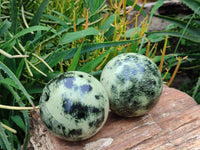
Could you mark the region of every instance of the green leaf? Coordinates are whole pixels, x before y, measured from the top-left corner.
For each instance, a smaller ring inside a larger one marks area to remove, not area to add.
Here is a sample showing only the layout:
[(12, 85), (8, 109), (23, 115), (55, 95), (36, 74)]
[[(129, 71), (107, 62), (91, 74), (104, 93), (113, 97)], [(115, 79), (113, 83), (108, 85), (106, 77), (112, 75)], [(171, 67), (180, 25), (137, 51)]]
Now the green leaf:
[[(41, 94), (43, 92), (43, 88), (30, 88), (32, 89), (27, 89), (28, 93), (33, 94), (39, 94), (37, 93)], [(49, 77), (50, 75), (48, 73), (48, 77), (51, 79), (53, 78)], [(60, 72), (59, 73), (60, 75)], [(57, 73), (57, 75), (58, 75), (58, 74)], [(55, 77), (55, 76), (54, 75), (54, 77)]]
[(160, 34), (151, 34), (148, 36), (148, 40), (152, 43), (154, 43), (161, 42), (163, 40), (165, 40), (163, 39), (167, 36)]
[[(48, 0), (43, 0), (43, 1), (40, 5), (40, 6), (37, 10), (30, 22), (30, 27), (33, 26), (39, 25), (40, 20), (42, 16), (46, 6), (47, 6)], [(31, 33), (27, 34), (26, 34), (22, 41), (24, 46), (25, 45), (27, 45), (25, 44), (29, 41), (32, 41), (33, 40), (35, 35)]]
[(4, 22), (0, 24), (0, 36), (2, 36), (3, 35), (5, 31), (7, 31), (11, 24), (8, 20), (5, 20)]
[(69, 71), (74, 71), (76, 69), (80, 55), (81, 50), (84, 42), (82, 42), (75, 54), (73, 58), (72, 64), (71, 65), (69, 69)]
[[(25, 134), (23, 148), (23, 150), (26, 150), (27, 144), (29, 140), (30, 132), (30, 121), (28, 113), (28, 111), (22, 111), (23, 117), (24, 117), (25, 127), (25, 131), (24, 129)], [(25, 107), (25, 106), (22, 101), (21, 101), (19, 96), (13, 89), (13, 88), (8, 85), (4, 85), (11, 93), (16, 100), (16, 101), (19, 105), (21, 107)], [(2, 80), (3, 79), (0, 75), (0, 79)]]
[[(154, 16), (170, 22), (182, 28), (185, 28), (186, 27), (188, 22), (185, 22), (179, 19), (166, 16), (158, 15), (154, 15)], [(188, 31), (188, 32), (197, 36), (200, 36), (200, 29), (193, 26), (189, 26), (186, 31)]]
[[(166, 62), (166, 66), (170, 65), (167, 63), (171, 63), (171, 61), (175, 63), (173, 63), (169, 66), (171, 67), (176, 66), (178, 62), (176, 58), (178, 57), (185, 58), (183, 57), (188, 56), (188, 58), (182, 61), (181, 64), (185, 66), (186, 64), (186, 68), (188, 66), (192, 66), (192, 61), (196, 62), (194, 61), (197, 61), (197, 63), (200, 59), (200, 53), (199, 55), (197, 54), (189, 54), (179, 53), (176, 53), (172, 54), (168, 54), (164, 56), (164, 61)], [(159, 63), (162, 58), (161, 54), (160, 56), (155, 56), (153, 61), (156, 63)], [(198, 63), (195, 65), (199, 65), (199, 63)], [(190, 64), (187, 63), (190, 62)], [(183, 68), (182, 66), (181, 68)]]
[[(25, 134), (23, 148), (23, 150), (26, 150), (27, 145), (29, 140), (30, 132), (30, 121), (28, 111), (22, 111), (22, 112), (24, 119), (26, 129), (24, 130)], [(7, 89), (9, 90), (12, 95), (16, 100), (16, 101), (20, 107), (25, 107), (24, 103), (21, 101), (20, 97), (14, 89), (10, 86), (6, 84), (2, 85)], [(0, 80), (3, 80), (4, 79), (0, 74)], [(0, 138), (0, 146), (1, 144), (1, 136)], [(2, 133), (0, 130), (0, 134)]]
[[(71, 51), (71, 49), (69, 50), (58, 53), (54, 53), (49, 57), (47, 58), (46, 62), (47, 62), (49, 66), (53, 67), (57, 64), (60, 62), (58, 61), (60, 61), (64, 58), (68, 56)], [(73, 48), (72, 50), (78, 50), (74, 48)]]
[(18, 84), (14, 84), (16, 83), (10, 78), (6, 78), (2, 80), (0, 80), (0, 83), (3, 83), (11, 86), (17, 89), (18, 89), (20, 88), (16, 85)]
[(196, 84), (195, 88), (193, 92), (192, 96), (194, 99), (196, 95), (198, 91), (198, 90), (200, 87), (200, 77), (199, 75), (198, 80)]
[(94, 13), (99, 10), (101, 9), (99, 8), (103, 8), (101, 7), (105, 4), (105, 0), (96, 0), (98, 1), (92, 0), (85, 0), (86, 5), (86, 9), (88, 9), (93, 13)]
[(109, 29), (104, 35), (106, 38), (111, 40), (112, 42), (112, 38), (114, 34), (116, 28), (112, 26), (109, 28)]
[(43, 0), (43, 1), (37, 11), (34, 15), (34, 16), (31, 21), (30, 26), (33, 26), (38, 25), (42, 16), (43, 12), (45, 9), (48, 3), (48, 0)]
[(175, 37), (179, 37), (180, 38), (181, 37), (188, 40), (198, 43), (200, 43), (200, 36), (190, 35), (186, 34), (184, 35), (183, 36), (181, 32), (177, 32), (167, 31), (162, 31), (160, 32), (149, 32), (148, 35), (149, 33), (154, 34), (167, 35)]
[(89, 14), (92, 14), (88, 17), (89, 21), (89, 22), (93, 22), (101, 18), (101, 16), (100, 9), (102, 12), (102, 9), (101, 9), (105, 4), (106, 1), (104, 0), (95, 0), (97, 1), (93, 0), (85, 0), (85, 4), (84, 2), (86, 9), (90, 10), (89, 11)]
[(17, 30), (18, 17), (18, 13), (17, 2), (16, 0), (11, 0), (11, 33), (12, 33), (16, 34)]
[(93, 70), (97, 65), (101, 63), (104, 58), (111, 50), (109, 50), (107, 51), (94, 59), (87, 63), (81, 68), (80, 69), (79, 71), (82, 71), (88, 73), (92, 71), (90, 70)]
[[(51, 40), (57, 36), (60, 38), (60, 37), (63, 32), (67, 32), (70, 28), (71, 27), (67, 28), (66, 28), (59, 31), (51, 36), (47, 37), (47, 38), (40, 42), (41, 45), (45, 43), (46, 42), (50, 41)], [(35, 40), (34, 39), (34, 41), (35, 41)]]
[[(23, 150), (26, 150), (27, 144), (29, 140), (30, 132), (30, 121), (28, 111), (22, 111), (23, 117), (24, 117), (25, 127), (26, 127), (24, 131), (25, 133), (23, 148)], [(2, 85), (7, 89), (9, 90), (12, 95), (16, 100), (16, 101), (20, 107), (25, 107), (24, 103), (21, 101), (20, 97), (14, 89), (10, 86), (6, 84)], [(0, 74), (0, 80), (3, 80), (4, 79)], [(1, 135), (1, 130), (0, 133)], [(1, 136), (0, 139), (1, 140)], [(0, 142), (1, 145), (1, 141)]]
[(70, 19), (66, 17), (66, 16), (59, 12), (53, 10), (52, 12), (58, 15), (58, 16), (63, 18), (65, 22), (67, 22), (71, 24), (71, 23)]
[(157, 9), (163, 5), (163, 0), (158, 0), (154, 6), (153, 7), (150, 13), (150, 17), (149, 22), (151, 22), (151, 20), (153, 16), (153, 15)]
[(68, 28), (68, 26), (65, 21), (64, 21), (61, 19), (57, 17), (52, 15), (48, 15), (44, 14), (43, 16), (52, 20), (56, 21), (65, 28)]
[(56, 31), (52, 30), (52, 28), (44, 26), (33, 26), (28, 28), (27, 28), (17, 33), (16, 36), (15, 36), (5, 43), (0, 45), (0, 47), (8, 46), (15, 40), (20, 37), (24, 35), (32, 32), (41, 30), (52, 31), (54, 33), (56, 33)]
[[(141, 30), (141, 28), (139, 27), (136, 28), (138, 29), (132, 28), (126, 31), (126, 37), (129, 38), (134, 38), (132, 37), (137, 38), (139, 37), (139, 33)], [(124, 37), (124, 35), (121, 36)]]
[(7, 150), (11, 150), (11, 147), (6, 135), (2, 126), (0, 122), (0, 147), (2, 147), (2, 149)]
[[(95, 50), (103, 48), (110, 47), (118, 46), (127, 44), (132, 43), (140, 39), (139, 37), (138, 39), (122, 41), (114, 41), (101, 43), (95, 44), (89, 44), (82, 47), (80, 54), (85, 54), (83, 53), (91, 52)], [(46, 60), (47, 63), (52, 67), (56, 65), (59, 61), (63, 59), (65, 61), (72, 58), (75, 54), (75, 52), (76, 52), (78, 48), (74, 48), (60, 52), (54, 53), (49, 57)], [(59, 49), (59, 51), (60, 51), (66, 47), (62, 47), (64, 48)]]
[(43, 26), (37, 25), (39, 26), (33, 26), (25, 29), (17, 33), (16, 37), (14, 38), (18, 38), (28, 33), (32, 33), (31, 32), (44, 30), (53, 32), (54, 33), (58, 33), (54, 30), (52, 30), (54, 29), (49, 27)]
[(24, 64), (24, 59), (21, 59), (21, 60), (17, 67), (16, 73), (16, 77), (19, 78), (20, 78), (21, 75), (23, 70)]
[(2, 69), (5, 73), (9, 75), (10, 77), (15, 83), (23, 93), (26, 97), (31, 105), (33, 106), (34, 105), (29, 94), (28, 94), (26, 90), (21, 83), (17, 78), (13, 72), (5, 65), (0, 61), (0, 69)]
[(81, 31), (73, 32), (72, 32), (65, 34), (61, 40), (60, 44), (63, 45), (61, 44), (66, 44), (74, 41), (86, 36), (91, 35), (100, 35), (100, 32), (94, 28), (91, 27), (91, 28), (86, 29)]
[[(152, 17), (155, 11), (161, 6), (162, 6), (163, 2), (163, 0), (158, 0), (154, 6), (153, 7), (151, 11), (150, 16), (149, 22), (151, 22)], [(138, 53), (142, 53), (142, 47), (144, 46), (146, 39), (145, 41), (145, 37), (143, 37), (140, 43), (140, 44), (139, 48)], [(148, 31), (148, 28), (145, 30)]]
[(200, 15), (200, 1), (198, 0), (179, 0), (182, 2), (191, 9), (197, 14)]
[[(23, 113), (22, 111), (25, 123), (25, 128), (26, 126), (25, 133), (24, 142), (23, 146), (23, 150), (26, 150), (27, 145), (29, 140), (30, 132), (30, 119), (28, 113), (28, 111), (23, 111)], [(21, 101), (20, 105), (24, 105)]]
[(194, 21), (199, 27), (200, 25), (200, 20), (197, 19), (193, 19), (193, 23)]
[(115, 20), (115, 16), (113, 13), (102, 25), (100, 29), (102, 33), (104, 33), (108, 31), (111, 26), (111, 25), (114, 21)]
[(21, 117), (22, 116), (16, 115), (15, 116), (11, 116), (12, 121), (19, 127), (24, 131), (26, 130), (26, 128), (24, 123)]
[[(88, 53), (86, 52), (91, 52), (98, 49), (110, 47), (118, 46), (127, 44), (132, 43), (140, 39), (140, 38), (132, 40), (118, 41), (111, 41), (102, 43), (94, 44), (89, 44), (85, 46), (82, 47), (81, 54)], [(74, 54), (74, 52), (72, 52), (68, 55), (66, 55), (68, 56), (63, 59), (66, 60), (72, 58)]]

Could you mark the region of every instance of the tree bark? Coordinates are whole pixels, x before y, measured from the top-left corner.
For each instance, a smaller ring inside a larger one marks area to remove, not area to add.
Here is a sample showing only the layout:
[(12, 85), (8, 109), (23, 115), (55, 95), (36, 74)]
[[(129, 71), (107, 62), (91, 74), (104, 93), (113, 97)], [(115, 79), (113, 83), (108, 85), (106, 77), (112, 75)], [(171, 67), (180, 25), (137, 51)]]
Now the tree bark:
[(31, 111), (31, 123), (32, 127), (31, 132), (31, 136), (28, 149), (41, 150), (109, 150), (123, 150), (127, 149), (136, 150), (134, 149), (141, 150), (151, 150), (155, 149), (164, 150), (168, 149), (173, 150), (183, 150), (200, 149), (200, 107), (191, 97), (184, 93), (178, 90), (164, 86), (160, 101), (158, 103), (149, 113), (141, 117), (133, 118), (128, 118), (120, 117), (110, 112), (109, 117), (106, 123), (102, 129), (96, 135), (89, 139), (84, 141), (78, 142), (71, 142), (65, 141), (56, 137), (50, 132), (47, 129), (42, 122), (38, 111)]

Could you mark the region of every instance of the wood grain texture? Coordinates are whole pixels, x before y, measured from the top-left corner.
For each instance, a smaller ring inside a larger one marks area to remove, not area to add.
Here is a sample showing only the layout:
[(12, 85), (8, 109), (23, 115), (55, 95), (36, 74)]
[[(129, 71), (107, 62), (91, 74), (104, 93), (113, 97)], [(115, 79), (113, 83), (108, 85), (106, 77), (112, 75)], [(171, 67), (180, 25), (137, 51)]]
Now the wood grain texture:
[(68, 142), (60, 139), (56, 137), (46, 129), (41, 120), (38, 111), (31, 111), (31, 123), (32, 125), (31, 136), (28, 149), (41, 150), (108, 150), (169, 150), (196, 150), (200, 149), (200, 107), (191, 97), (184, 93), (178, 90), (164, 86), (161, 98), (158, 104), (147, 114), (141, 117), (135, 118), (128, 118), (120, 117), (110, 112), (109, 117), (106, 123), (102, 129), (96, 135), (89, 139), (81, 142)]

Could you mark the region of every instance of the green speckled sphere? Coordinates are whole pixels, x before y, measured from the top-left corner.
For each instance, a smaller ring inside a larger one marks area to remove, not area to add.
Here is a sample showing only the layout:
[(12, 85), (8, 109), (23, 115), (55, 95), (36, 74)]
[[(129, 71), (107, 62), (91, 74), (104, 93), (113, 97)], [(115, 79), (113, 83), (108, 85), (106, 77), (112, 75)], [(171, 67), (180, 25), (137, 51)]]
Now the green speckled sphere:
[(140, 54), (132, 53), (125, 53), (117, 56), (112, 59), (107, 63), (102, 72), (100, 79), (100, 81), (106, 90), (109, 98), (110, 103), (110, 107), (112, 111), (121, 116), (128, 117), (133, 117), (140, 116), (145, 114), (153, 108), (159, 100), (163, 87), (161, 75), (155, 63), (145, 56)]
[(83, 72), (75, 71), (70, 71), (72, 72), (67, 72), (60, 75), (51, 80), (45, 87), (41, 96), (40, 101), (40, 113), (42, 120), (48, 129), (57, 136), (61, 138), (65, 139), (69, 141), (77, 141), (84, 140), (89, 138), (98, 132), (103, 126), (107, 119), (109, 108), (109, 102), (107, 94), (105, 90), (101, 84), (97, 79), (90, 75)]

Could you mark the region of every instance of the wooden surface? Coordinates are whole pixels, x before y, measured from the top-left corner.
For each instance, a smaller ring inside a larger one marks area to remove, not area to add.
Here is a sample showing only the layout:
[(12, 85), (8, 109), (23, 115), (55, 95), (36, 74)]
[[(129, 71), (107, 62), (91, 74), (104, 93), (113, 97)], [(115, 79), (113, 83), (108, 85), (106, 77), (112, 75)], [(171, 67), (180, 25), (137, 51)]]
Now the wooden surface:
[(32, 116), (31, 121), (32, 126), (31, 135), (32, 133), (29, 143), (29, 149), (40, 150), (99, 150), (167, 150), (200, 150), (200, 105), (197, 105), (195, 101), (191, 97), (184, 93), (175, 89), (164, 86), (164, 89), (160, 100), (158, 104), (149, 113), (144, 116), (136, 118), (126, 118), (120, 117), (112, 113), (110, 113), (109, 117), (104, 127), (94, 136), (88, 140), (80, 142), (69, 142), (61, 140), (50, 133), (45, 127), (42, 123), (38, 112), (31, 112)]

